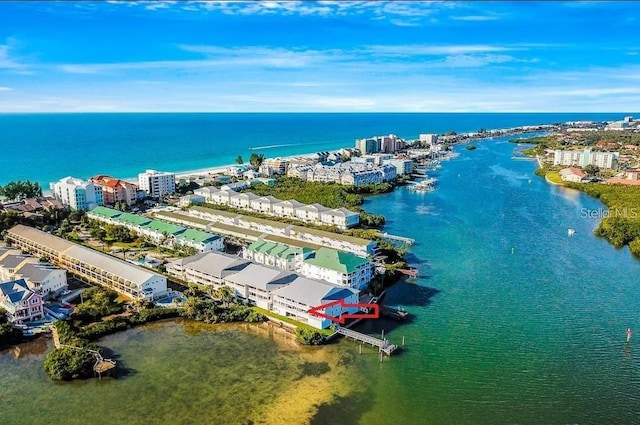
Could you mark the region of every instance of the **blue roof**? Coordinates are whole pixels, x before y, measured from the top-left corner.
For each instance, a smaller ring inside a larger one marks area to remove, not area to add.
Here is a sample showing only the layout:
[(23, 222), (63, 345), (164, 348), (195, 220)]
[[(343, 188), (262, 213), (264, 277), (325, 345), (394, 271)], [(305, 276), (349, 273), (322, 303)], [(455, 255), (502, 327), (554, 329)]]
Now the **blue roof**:
[(23, 279), (16, 280), (0, 283), (0, 292), (4, 297), (8, 298), (10, 302), (14, 303), (19, 302), (31, 293), (25, 280)]

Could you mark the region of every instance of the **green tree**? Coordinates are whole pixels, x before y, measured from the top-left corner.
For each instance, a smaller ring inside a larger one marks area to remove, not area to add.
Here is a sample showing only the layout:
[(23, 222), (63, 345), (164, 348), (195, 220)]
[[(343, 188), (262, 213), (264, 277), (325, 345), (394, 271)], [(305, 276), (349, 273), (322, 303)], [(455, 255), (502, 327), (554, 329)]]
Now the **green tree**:
[(42, 190), (38, 182), (32, 182), (27, 180), (25, 181), (12, 181), (3, 186), (0, 186), (0, 195), (10, 200), (21, 200), (26, 198), (41, 197), (42, 195)]
[(21, 341), (23, 336), (21, 330), (13, 325), (8, 319), (6, 310), (0, 307), (0, 349), (7, 346), (17, 343)]
[(238, 155), (235, 160), (236, 163), (239, 164), (243, 164), (244, 162), (242, 155)]
[(265, 155), (261, 153), (260, 154), (254, 153), (253, 152), (250, 156), (249, 162), (251, 166), (252, 166), (254, 170), (258, 170), (264, 160)]
[(584, 167), (584, 171), (587, 175), (592, 176), (594, 176), (598, 174), (600, 170), (598, 166), (597, 165), (589, 164), (588, 165)]
[(296, 330), (296, 339), (300, 344), (307, 345), (321, 345), (325, 343), (325, 339), (323, 335), (317, 330), (308, 328), (298, 327)]

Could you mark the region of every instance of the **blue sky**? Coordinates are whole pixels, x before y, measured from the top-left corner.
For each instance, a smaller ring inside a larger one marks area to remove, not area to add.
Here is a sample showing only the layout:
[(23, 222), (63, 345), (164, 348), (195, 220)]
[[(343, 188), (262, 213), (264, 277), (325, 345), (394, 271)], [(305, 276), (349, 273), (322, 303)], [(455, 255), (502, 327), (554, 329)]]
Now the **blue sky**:
[(0, 112), (154, 111), (275, 112), (281, 111), (356, 112), (381, 111), (406, 112), (595, 111), (640, 111), (640, 2), (476, 2), (328, 1), (306, 2), (264, 1), (247, 2), (227, 1), (136, 2), (108, 1), (104, 2), (0, 2)]

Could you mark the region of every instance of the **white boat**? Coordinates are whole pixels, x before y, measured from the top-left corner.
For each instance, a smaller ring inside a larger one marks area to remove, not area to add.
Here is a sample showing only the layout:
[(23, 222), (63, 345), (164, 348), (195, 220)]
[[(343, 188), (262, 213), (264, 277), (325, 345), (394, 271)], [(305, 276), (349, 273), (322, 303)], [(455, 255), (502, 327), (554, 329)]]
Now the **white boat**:
[(575, 234), (575, 230), (573, 228), (569, 228), (567, 232), (568, 234), (568, 236), (573, 236)]
[(437, 181), (435, 178), (428, 178), (419, 182), (410, 184), (408, 187), (411, 190), (418, 192), (431, 192), (435, 190), (435, 186)]

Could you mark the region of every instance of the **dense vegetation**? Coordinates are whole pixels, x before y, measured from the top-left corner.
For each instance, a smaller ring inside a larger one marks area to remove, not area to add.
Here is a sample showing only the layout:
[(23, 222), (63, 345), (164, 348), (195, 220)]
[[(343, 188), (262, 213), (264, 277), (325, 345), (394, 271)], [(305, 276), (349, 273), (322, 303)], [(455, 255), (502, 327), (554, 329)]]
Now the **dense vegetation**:
[(4, 197), (9, 200), (22, 200), (27, 198), (42, 197), (42, 190), (38, 182), (23, 181), (10, 182), (3, 186), (0, 186), (0, 196)]
[(299, 202), (307, 204), (318, 203), (329, 208), (338, 208), (342, 207), (351, 208), (355, 208), (362, 204), (364, 200), (363, 196), (351, 191), (345, 186), (335, 183), (328, 183), (310, 182), (302, 180), (298, 178), (282, 176), (278, 178), (275, 185), (273, 187), (263, 184), (259, 184), (252, 186), (251, 191), (257, 195), (262, 196), (272, 195), (282, 200), (286, 200), (293, 199)]
[(568, 187), (580, 190), (599, 200), (609, 208), (607, 216), (603, 218), (596, 231), (596, 235), (603, 237), (617, 247), (628, 245), (633, 254), (640, 257), (640, 187), (634, 186), (573, 183), (567, 183)]
[(22, 339), (22, 331), (18, 328), (14, 327), (12, 323), (8, 319), (6, 314), (6, 310), (0, 307), (0, 350), (7, 346), (20, 342)]
[(325, 338), (322, 333), (318, 330), (305, 327), (297, 327), (296, 330), (296, 339), (300, 344), (307, 345), (321, 345), (325, 343)]
[(379, 227), (385, 223), (385, 216), (368, 213), (359, 207), (364, 201), (363, 194), (378, 194), (392, 192), (394, 187), (391, 183), (384, 183), (357, 187), (345, 186), (335, 183), (308, 182), (298, 178), (282, 176), (278, 178), (274, 187), (263, 184), (252, 185), (250, 191), (260, 196), (274, 196), (282, 200), (288, 200), (292, 199), (302, 203), (309, 204), (318, 203), (329, 208), (346, 208), (360, 213), (361, 225), (365, 227)]
[(54, 324), (58, 332), (61, 344), (82, 348), (79, 349), (64, 347), (52, 350), (47, 354), (44, 363), (44, 367), (49, 377), (55, 380), (67, 380), (87, 378), (93, 376), (93, 367), (96, 360), (94, 355), (85, 349), (98, 350), (96, 345), (78, 336), (75, 330), (67, 323), (63, 321), (56, 321)]
[(261, 322), (265, 320), (265, 316), (246, 305), (239, 304), (236, 299), (233, 289), (225, 286), (213, 292), (212, 298), (208, 297), (206, 293), (197, 286), (192, 284), (184, 293), (187, 297), (186, 301), (183, 305), (182, 315), (187, 318), (200, 321), (207, 323), (218, 323), (244, 321), (247, 322)]
[(124, 303), (118, 300), (118, 293), (101, 287), (91, 287), (83, 292), (82, 296), (83, 302), (77, 306), (73, 314), (74, 319), (83, 323), (87, 323), (101, 319), (103, 317), (124, 312)]

